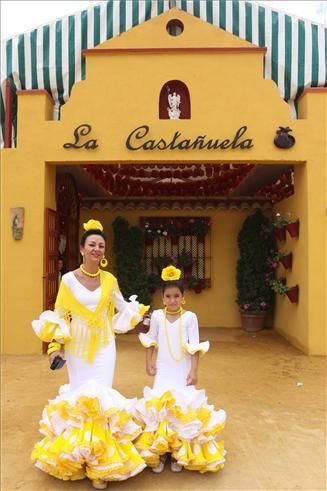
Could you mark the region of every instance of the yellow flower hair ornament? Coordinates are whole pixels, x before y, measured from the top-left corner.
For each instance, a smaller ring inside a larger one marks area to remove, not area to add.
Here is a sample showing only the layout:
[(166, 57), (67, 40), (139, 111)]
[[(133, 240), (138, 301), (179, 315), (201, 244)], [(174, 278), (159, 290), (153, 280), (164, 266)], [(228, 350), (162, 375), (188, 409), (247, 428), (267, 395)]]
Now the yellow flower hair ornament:
[(179, 280), (181, 276), (181, 270), (177, 268), (172, 265), (170, 265), (168, 266), (162, 270), (161, 277), (163, 281), (172, 281)]
[(83, 226), (83, 227), (85, 231), (94, 230), (98, 230), (103, 231), (103, 227), (101, 223), (97, 220), (91, 219), (87, 221), (89, 222), (84, 223)]

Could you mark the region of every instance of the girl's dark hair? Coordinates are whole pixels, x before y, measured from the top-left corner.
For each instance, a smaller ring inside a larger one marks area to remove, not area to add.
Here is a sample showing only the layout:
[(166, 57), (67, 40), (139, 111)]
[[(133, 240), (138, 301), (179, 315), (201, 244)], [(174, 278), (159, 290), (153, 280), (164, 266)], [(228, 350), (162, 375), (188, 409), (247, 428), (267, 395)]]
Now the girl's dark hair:
[(164, 293), (167, 288), (169, 288), (173, 287), (177, 288), (182, 292), (180, 293), (184, 294), (185, 288), (183, 280), (170, 280), (166, 281), (163, 281), (162, 284), (162, 293)]
[(93, 229), (95, 230), (88, 230), (84, 232), (81, 238), (81, 242), (80, 244), (83, 248), (85, 245), (86, 239), (91, 235), (97, 235), (101, 236), (104, 240), (106, 240), (106, 236), (105, 235), (102, 231), (98, 229)]

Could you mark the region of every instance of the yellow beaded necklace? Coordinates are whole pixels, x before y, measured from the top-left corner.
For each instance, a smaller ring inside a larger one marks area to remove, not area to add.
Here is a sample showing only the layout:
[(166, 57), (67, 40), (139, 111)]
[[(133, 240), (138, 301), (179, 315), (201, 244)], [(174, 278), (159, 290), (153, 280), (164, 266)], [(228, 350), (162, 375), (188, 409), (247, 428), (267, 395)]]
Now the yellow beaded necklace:
[[(175, 312), (171, 312), (166, 309), (165, 307), (164, 312), (164, 327), (166, 335), (168, 350), (172, 359), (177, 362), (181, 361), (182, 358), (184, 358), (183, 348), (182, 337), (182, 308), (181, 308)], [(180, 315), (179, 322), (179, 326), (180, 348), (180, 355), (177, 357), (173, 354), (169, 337), (166, 318), (167, 314), (175, 314), (177, 313), (181, 314)]]
[(100, 271), (99, 267), (96, 273), (91, 273), (85, 270), (84, 266), (81, 263), (80, 267), (80, 271), (81, 270), (83, 274), (89, 277), (96, 277), (100, 275)]

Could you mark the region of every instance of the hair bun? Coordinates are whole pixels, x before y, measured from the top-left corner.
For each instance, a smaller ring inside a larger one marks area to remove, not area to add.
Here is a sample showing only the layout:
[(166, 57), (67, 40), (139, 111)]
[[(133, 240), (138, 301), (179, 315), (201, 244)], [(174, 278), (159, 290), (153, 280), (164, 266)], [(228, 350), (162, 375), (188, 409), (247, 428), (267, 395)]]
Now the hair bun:
[(103, 231), (103, 227), (101, 223), (97, 220), (91, 219), (87, 221), (89, 222), (84, 223), (83, 226), (83, 227), (85, 231), (94, 230), (98, 230)]

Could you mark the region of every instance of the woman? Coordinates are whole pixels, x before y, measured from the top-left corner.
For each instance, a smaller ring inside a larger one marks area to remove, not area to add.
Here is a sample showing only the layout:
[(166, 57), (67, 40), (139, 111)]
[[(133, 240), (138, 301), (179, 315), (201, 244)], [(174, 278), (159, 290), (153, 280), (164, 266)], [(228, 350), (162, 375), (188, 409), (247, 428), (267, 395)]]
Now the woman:
[(33, 329), (42, 341), (49, 342), (48, 352), (52, 369), (62, 365), (63, 347), (69, 376), (69, 384), (61, 387), (58, 396), (45, 407), (40, 424), (40, 431), (46, 436), (33, 447), (32, 458), (38, 468), (60, 479), (71, 480), (90, 478), (95, 489), (104, 489), (110, 480), (124, 480), (142, 471), (146, 465), (131, 442), (141, 433), (141, 427), (132, 420), (130, 413), (137, 400), (127, 400), (112, 387), (115, 364), (115, 345), (114, 332), (126, 332), (140, 322), (148, 307), (138, 303), (135, 296), (131, 298), (131, 302), (126, 302), (121, 295), (116, 278), (111, 274), (99, 269), (99, 264), (105, 267), (107, 263), (105, 256), (105, 238), (101, 223), (95, 220), (89, 220), (84, 226), (85, 232), (82, 237), (80, 250), (84, 263), (76, 270), (63, 275), (55, 306), (55, 312), (47, 311), (42, 313), (39, 320), (32, 322)]

